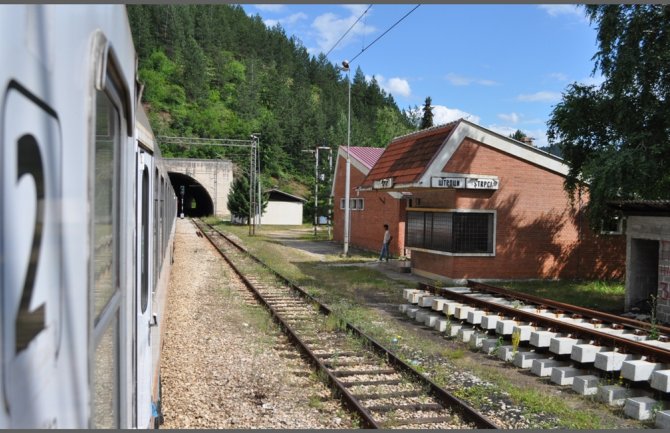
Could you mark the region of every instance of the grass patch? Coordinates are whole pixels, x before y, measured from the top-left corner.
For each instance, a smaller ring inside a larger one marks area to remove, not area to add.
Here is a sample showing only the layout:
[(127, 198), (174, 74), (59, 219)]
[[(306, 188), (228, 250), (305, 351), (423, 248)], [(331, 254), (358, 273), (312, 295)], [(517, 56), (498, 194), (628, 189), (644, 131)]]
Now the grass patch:
[(595, 309), (612, 313), (619, 313), (623, 312), (625, 297), (625, 286), (623, 282), (617, 281), (588, 281), (547, 280), (543, 281), (500, 282), (498, 285), (515, 291), (587, 308)]

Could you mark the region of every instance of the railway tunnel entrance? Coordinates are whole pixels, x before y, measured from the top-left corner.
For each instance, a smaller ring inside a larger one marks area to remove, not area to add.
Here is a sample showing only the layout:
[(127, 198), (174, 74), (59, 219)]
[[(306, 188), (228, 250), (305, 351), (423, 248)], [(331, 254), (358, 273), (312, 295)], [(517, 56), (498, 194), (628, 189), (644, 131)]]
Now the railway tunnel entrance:
[[(214, 204), (210, 195), (202, 184), (190, 176), (181, 173), (169, 172), (168, 174), (172, 185), (176, 193), (179, 203), (178, 213), (184, 212), (184, 216), (191, 217), (200, 217), (214, 214)], [(182, 188), (183, 190), (183, 203), (181, 202), (182, 198)]]

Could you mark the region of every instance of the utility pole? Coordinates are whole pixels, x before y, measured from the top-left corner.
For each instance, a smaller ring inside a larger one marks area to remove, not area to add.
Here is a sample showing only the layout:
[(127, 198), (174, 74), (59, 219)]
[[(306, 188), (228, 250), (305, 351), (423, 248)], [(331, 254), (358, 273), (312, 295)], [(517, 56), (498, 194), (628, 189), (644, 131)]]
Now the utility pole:
[[(316, 146), (314, 150), (304, 150), (301, 152), (312, 153), (315, 155), (315, 182), (314, 205), (314, 237), (316, 238), (317, 234), (318, 218), (318, 185), (320, 180), (319, 175), (319, 164), (320, 160), (319, 155), (319, 150), (326, 150), (330, 151), (329, 162), (332, 172), (332, 149), (328, 147), (324, 146)], [(330, 225), (328, 230), (328, 234), (330, 238)]]

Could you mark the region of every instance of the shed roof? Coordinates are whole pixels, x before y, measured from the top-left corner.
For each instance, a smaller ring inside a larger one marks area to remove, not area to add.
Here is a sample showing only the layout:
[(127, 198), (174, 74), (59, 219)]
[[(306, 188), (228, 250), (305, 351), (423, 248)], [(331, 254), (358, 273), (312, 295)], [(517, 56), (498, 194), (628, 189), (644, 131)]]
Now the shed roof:
[(293, 195), (277, 189), (271, 189), (267, 191), (269, 195), (269, 199), (277, 201), (283, 201), (304, 202), (308, 201), (306, 199), (295, 195)]

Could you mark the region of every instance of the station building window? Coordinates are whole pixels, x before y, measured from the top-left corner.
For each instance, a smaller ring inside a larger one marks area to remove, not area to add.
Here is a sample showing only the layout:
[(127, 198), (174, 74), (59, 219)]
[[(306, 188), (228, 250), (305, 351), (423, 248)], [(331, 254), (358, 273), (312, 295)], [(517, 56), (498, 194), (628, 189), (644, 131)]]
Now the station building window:
[[(350, 210), (364, 210), (364, 199), (362, 198), (354, 198), (350, 199), (350, 207), (349, 205)], [(345, 208), (345, 199), (341, 199), (340, 204), (340, 209), (344, 210)]]
[(494, 241), (495, 213), (487, 211), (407, 211), (407, 247), (411, 247), (457, 254), (485, 254), (489, 255), (494, 253)]

